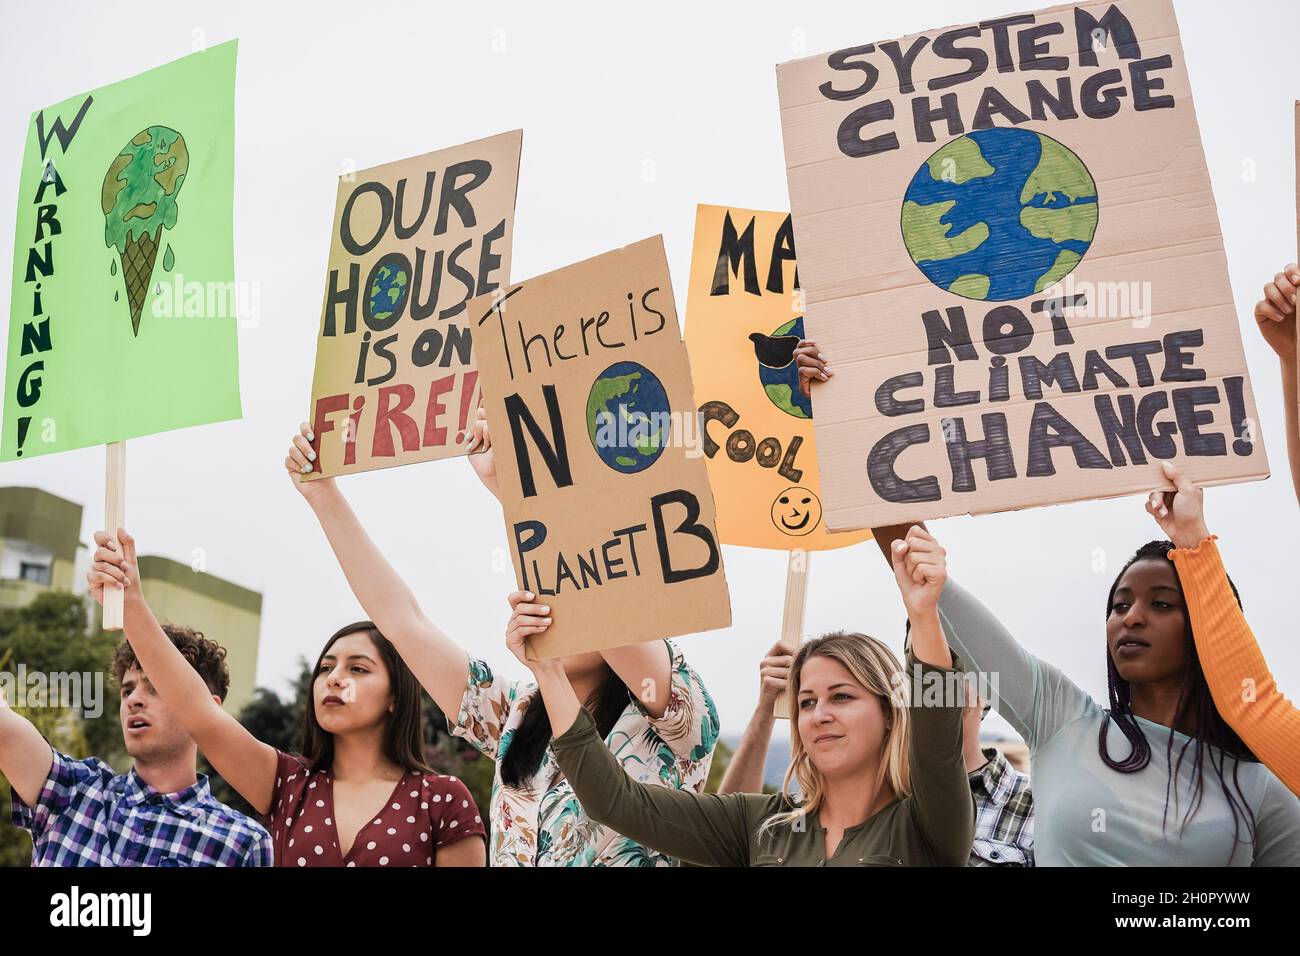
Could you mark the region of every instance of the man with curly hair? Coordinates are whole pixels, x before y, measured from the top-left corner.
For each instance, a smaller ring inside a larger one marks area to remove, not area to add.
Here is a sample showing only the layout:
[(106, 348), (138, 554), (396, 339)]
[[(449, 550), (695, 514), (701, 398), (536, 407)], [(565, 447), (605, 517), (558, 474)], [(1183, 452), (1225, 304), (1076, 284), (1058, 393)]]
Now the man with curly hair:
[[(196, 772), (197, 749), (194, 741), (159, 699), (126, 640), (117, 645), (111, 672), (120, 689), (120, 718), (126, 751), (134, 763), (128, 774), (118, 774), (99, 758), (75, 759), (54, 749), (30, 722), (7, 707), (0, 693), (0, 770), (12, 785), (12, 822), (33, 835), (33, 866), (270, 866), (273, 862), (271, 838), (260, 824), (214, 799), (206, 776)], [(230, 679), (223, 648), (189, 627), (165, 625), (168, 637), (204, 680), (208, 690), (218, 702), (227, 695)]]

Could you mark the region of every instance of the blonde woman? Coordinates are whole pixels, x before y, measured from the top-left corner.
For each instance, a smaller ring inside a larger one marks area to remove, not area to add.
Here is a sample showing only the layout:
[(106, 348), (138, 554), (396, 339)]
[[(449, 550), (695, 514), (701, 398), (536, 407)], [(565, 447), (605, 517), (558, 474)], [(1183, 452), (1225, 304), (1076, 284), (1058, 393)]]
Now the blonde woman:
[[(524, 638), (545, 631), (550, 622), (536, 606), (518, 601), (506, 635), (509, 648), (534, 673), (555, 735), (552, 745), (560, 767), (589, 817), (637, 842), (698, 866), (832, 866), (965, 865), (974, 834), (973, 804), (965, 770), (962, 741), (964, 687), (944, 639), (936, 606), (946, 577), (944, 551), (919, 527), (894, 548), (893, 564), (913, 630), (908, 672), (925, 688), (940, 687), (944, 692), (909, 697), (903, 689), (914, 682), (886, 645), (865, 635), (837, 633), (804, 643), (793, 659), (787, 696), (792, 714), (792, 760), (780, 794), (699, 794), (638, 783), (622, 770), (603, 742), (559, 661), (529, 661), (524, 654)], [(793, 780), (798, 782), (801, 800), (790, 794)]]

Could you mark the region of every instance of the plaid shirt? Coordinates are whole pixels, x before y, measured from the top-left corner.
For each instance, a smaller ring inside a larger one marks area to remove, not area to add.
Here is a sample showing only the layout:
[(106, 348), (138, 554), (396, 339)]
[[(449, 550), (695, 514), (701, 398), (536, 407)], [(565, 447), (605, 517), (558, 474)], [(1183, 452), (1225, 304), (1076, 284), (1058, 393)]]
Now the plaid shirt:
[(986, 765), (968, 774), (976, 810), (976, 833), (968, 866), (1033, 866), (1033, 799), (1029, 776), (1015, 769), (1001, 752), (989, 747), (982, 752), (988, 759)]
[(34, 808), (26, 805), (15, 792), (12, 796), (12, 823), (30, 832), (34, 841), (32, 866), (273, 866), (272, 844), (268, 832), (255, 821), (217, 801), (212, 795), (206, 775), (199, 775), (196, 783), (178, 793), (159, 793), (143, 782), (133, 768), (128, 775), (115, 775), (113, 769), (97, 758), (75, 759), (54, 750), (52, 768)]

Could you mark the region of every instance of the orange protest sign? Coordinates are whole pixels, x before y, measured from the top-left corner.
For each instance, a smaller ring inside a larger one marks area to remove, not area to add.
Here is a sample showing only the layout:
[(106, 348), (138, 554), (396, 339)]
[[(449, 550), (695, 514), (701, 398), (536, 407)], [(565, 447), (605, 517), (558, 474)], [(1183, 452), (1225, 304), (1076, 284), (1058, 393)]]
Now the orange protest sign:
[(869, 540), (869, 532), (829, 533), (822, 519), (821, 487), (815, 446), (812, 403), (799, 389), (794, 347), (804, 335), (802, 307), (790, 214), (700, 204), (698, 208), (689, 284), (685, 335), (702, 427), (702, 445), (717, 508), (719, 536), (725, 544), (785, 550), (826, 550)]

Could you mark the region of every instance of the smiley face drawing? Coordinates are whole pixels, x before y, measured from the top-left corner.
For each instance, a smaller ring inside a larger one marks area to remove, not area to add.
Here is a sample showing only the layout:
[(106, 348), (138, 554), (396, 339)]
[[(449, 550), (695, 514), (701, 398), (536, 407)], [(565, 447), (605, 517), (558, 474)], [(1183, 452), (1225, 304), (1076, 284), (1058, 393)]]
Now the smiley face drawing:
[(819, 498), (812, 492), (805, 488), (796, 486), (785, 489), (773, 502), (771, 508), (771, 517), (774, 525), (785, 534), (792, 536), (802, 536), (811, 532), (819, 525), (822, 515), (822, 508)]

